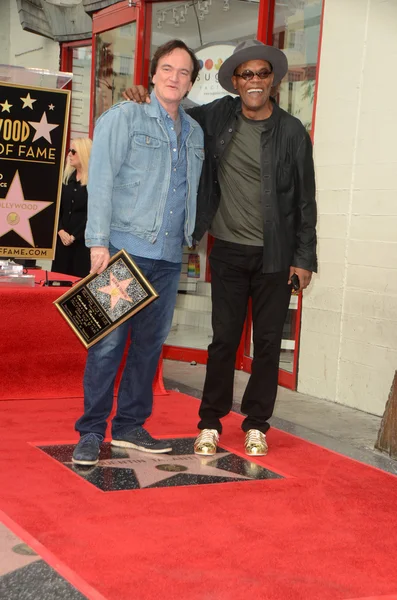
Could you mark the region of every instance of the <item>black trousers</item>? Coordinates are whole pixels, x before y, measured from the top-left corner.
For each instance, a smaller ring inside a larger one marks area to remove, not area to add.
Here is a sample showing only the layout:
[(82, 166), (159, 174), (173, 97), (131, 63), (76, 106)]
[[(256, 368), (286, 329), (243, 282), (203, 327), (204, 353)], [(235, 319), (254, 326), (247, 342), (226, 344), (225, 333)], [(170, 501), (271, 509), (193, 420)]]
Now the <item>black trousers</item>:
[(289, 271), (266, 274), (262, 273), (263, 248), (238, 244), (216, 240), (209, 259), (211, 271), (212, 313), (213, 341), (209, 346), (207, 368), (202, 400), (199, 411), (200, 420), (199, 429), (209, 428), (223, 431), (220, 419), (228, 414), (232, 407), (236, 353), (239, 345), (246, 316), (249, 297), (252, 298), (253, 333), (254, 353), (252, 364), (252, 372), (243, 396), (241, 408), (243, 414), (247, 415), (242, 424), (242, 430), (257, 429), (265, 433), (269, 428), (268, 420), (273, 412), (277, 392), (279, 361), (283, 327), (287, 313), (292, 289), (288, 284)]

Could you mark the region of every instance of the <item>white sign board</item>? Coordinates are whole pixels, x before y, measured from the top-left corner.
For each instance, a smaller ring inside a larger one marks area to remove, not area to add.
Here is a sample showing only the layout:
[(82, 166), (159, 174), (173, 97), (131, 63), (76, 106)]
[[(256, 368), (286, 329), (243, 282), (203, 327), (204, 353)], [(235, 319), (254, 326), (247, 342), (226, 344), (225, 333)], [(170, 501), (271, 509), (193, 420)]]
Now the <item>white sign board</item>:
[(224, 96), (229, 93), (221, 87), (218, 81), (218, 73), (220, 68), (223, 63), (233, 52), (236, 44), (226, 43), (209, 44), (196, 51), (195, 53), (200, 63), (200, 72), (188, 96), (190, 100), (199, 105), (208, 103)]

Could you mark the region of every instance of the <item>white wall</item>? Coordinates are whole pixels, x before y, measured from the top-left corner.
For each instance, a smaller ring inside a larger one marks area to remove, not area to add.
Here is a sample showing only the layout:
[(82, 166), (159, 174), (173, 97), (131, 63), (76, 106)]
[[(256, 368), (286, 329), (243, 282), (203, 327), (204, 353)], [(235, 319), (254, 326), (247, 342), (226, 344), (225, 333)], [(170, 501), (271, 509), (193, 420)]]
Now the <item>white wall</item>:
[[(9, 33), (9, 42), (8, 53), (3, 54), (3, 47), (1, 44), (2, 52), (1, 62), (17, 66), (41, 68), (58, 71), (60, 66), (60, 50), (59, 43), (41, 36), (27, 32), (23, 30), (19, 19), (16, 0), (0, 0), (0, 43), (3, 36)], [(2, 16), (2, 12), (9, 13), (7, 21), (3, 21)], [(8, 12), (5, 7), (8, 6)]]
[(1, 55), (0, 62), (8, 64), (7, 58), (9, 53), (10, 39), (10, 30), (9, 26), (10, 16), (10, 7), (8, 1), (4, 2), (0, 2), (0, 41)]
[(397, 123), (395, 110), (397, 83), (394, 73), (397, 60), (397, 0), (325, 0), (325, 9), (315, 131), (315, 157), (318, 191), (319, 225), (319, 272), (304, 298), (298, 390), (379, 415), (383, 413), (397, 363)]

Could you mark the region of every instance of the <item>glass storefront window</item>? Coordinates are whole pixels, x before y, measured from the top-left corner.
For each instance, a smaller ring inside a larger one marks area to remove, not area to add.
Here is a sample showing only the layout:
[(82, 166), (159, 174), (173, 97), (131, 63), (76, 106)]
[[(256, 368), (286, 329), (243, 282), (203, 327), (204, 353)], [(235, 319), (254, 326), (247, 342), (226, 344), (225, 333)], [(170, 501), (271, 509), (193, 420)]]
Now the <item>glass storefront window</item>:
[(276, 0), (274, 21), (273, 40), (273, 45), (283, 50), (288, 57), (289, 67), (288, 75), (284, 79), (278, 91), (278, 101), (281, 107), (300, 119), (308, 131), (311, 132), (315, 88), (316, 82), (318, 50), (323, 0), (297, 0), (293, 2), (285, 2), (285, 0)]
[[(217, 70), (239, 41), (256, 37), (259, 13), (259, 0), (223, 0), (215, 1), (195, 0), (191, 2), (156, 2), (152, 4), (152, 17), (151, 56), (158, 46), (173, 38), (181, 38), (195, 51), (203, 64), (199, 75), (201, 89), (203, 80), (208, 81), (207, 87), (198, 94), (193, 86), (188, 102), (200, 103), (213, 100), (217, 93), (223, 94), (222, 89), (216, 89)], [(307, 130), (311, 131), (317, 68), (317, 60), (323, 0), (295, 0), (291, 2), (275, 0), (273, 45), (285, 51), (289, 62), (289, 73), (274, 92), (280, 106), (301, 120)], [(186, 248), (176, 308), (172, 328), (166, 344), (173, 347), (195, 348), (205, 350), (212, 338), (211, 317), (210, 285), (206, 280), (207, 236), (193, 252)], [(298, 296), (292, 296), (283, 334), (280, 369), (292, 373), (294, 368), (295, 340), (299, 310)], [(253, 357), (252, 327), (249, 321), (244, 345), (245, 355), (249, 359)], [(192, 266), (200, 263), (200, 272)]]
[(90, 101), (91, 65), (92, 61), (92, 51), (91, 46), (85, 46), (81, 47), (74, 47), (72, 53), (72, 70), (73, 74), (71, 102), (71, 138), (88, 137), (89, 133)]
[(153, 4), (152, 13), (152, 56), (155, 49), (170, 39), (179, 38), (195, 51), (207, 44), (223, 42), (238, 42), (244, 39), (256, 37), (258, 22), (258, 2), (251, 2), (239, 0), (198, 0), (187, 2), (162, 2)]
[[(276, 0), (274, 18), (273, 45), (281, 49), (287, 56), (290, 70), (277, 90), (277, 101), (282, 108), (300, 119), (307, 130), (311, 132), (317, 69), (317, 62), (323, 0), (296, 0), (290, 3), (283, 0)], [(287, 318), (284, 326), (279, 368), (292, 374), (294, 362), (296, 325), (298, 310), (298, 296), (292, 295)], [(249, 356), (253, 356), (253, 349), (252, 336), (250, 327)]]
[[(299, 118), (308, 131), (311, 132), (315, 87), (316, 83), (318, 50), (323, 0), (296, 0), (290, 3), (283, 0), (276, 0), (274, 18), (273, 45), (281, 49), (287, 55), (289, 66), (288, 73), (276, 91), (278, 104), (285, 110)], [(296, 325), (298, 310), (298, 296), (292, 295), (286, 321), (284, 325), (280, 359), (280, 369), (292, 373), (294, 364)], [(252, 327), (248, 327), (249, 336), (246, 345), (246, 350), (249, 356), (253, 357)]]
[[(222, 63), (233, 51), (236, 44), (244, 39), (255, 38), (258, 25), (259, 2), (235, 0), (198, 0), (187, 2), (157, 2), (152, 4), (152, 16), (151, 57), (157, 47), (169, 40), (177, 38), (181, 39), (196, 52), (202, 66), (197, 84), (193, 88), (185, 104), (208, 102), (227, 93), (217, 84), (217, 73)], [(166, 342), (168, 346), (206, 350), (212, 338), (210, 283), (206, 281), (207, 234), (195, 250), (185, 248), (178, 297), (171, 330)]]
[[(274, 20), (273, 39), (273, 45), (283, 50), (287, 56), (290, 70), (278, 89), (278, 102), (281, 107), (301, 120), (306, 129), (311, 133), (317, 69), (317, 62), (323, 0), (297, 0), (293, 2), (286, 2), (282, 0), (276, 0)], [(293, 372), (293, 363), (295, 348), (295, 327), (298, 307), (297, 296), (292, 296), (287, 318), (284, 329), (280, 362), (280, 368), (289, 372)]]
[(133, 22), (111, 30), (96, 34), (95, 39), (96, 54), (95, 61), (95, 94), (94, 117), (95, 121), (102, 113), (108, 109), (115, 103), (122, 100), (122, 93), (131, 83), (133, 79), (135, 55), (136, 23)]

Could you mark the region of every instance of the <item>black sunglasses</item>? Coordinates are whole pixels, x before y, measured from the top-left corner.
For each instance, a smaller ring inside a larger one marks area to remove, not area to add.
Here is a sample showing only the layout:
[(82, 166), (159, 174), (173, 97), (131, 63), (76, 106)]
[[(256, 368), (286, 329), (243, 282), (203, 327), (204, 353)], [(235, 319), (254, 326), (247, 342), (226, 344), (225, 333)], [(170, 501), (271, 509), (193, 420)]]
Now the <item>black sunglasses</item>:
[(70, 153), (74, 156), (77, 152), (75, 149), (71, 148), (69, 148), (68, 153), (68, 154)]
[(243, 78), (246, 81), (252, 80), (254, 76), (256, 76), (263, 80), (267, 79), (271, 74), (273, 72), (266, 69), (261, 69), (260, 71), (254, 72), (252, 70), (246, 69), (248, 70), (244, 70), (241, 74), (237, 73), (236, 72), (234, 76)]

